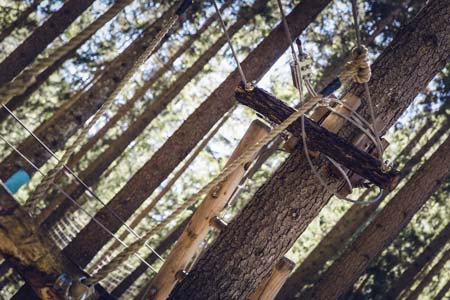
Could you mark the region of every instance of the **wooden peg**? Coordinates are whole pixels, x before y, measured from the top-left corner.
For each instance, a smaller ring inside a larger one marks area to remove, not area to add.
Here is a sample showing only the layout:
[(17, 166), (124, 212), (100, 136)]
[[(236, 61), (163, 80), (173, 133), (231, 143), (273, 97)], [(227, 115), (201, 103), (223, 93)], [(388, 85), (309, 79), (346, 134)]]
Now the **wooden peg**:
[(216, 216), (211, 219), (210, 220), (210, 224), (211, 226), (219, 231), (224, 231), (228, 224), (223, 220), (217, 216)]
[(284, 256), (274, 267), (269, 277), (267, 277), (253, 293), (249, 296), (248, 300), (273, 300), (295, 267), (295, 263)]
[[(215, 191), (214, 197), (209, 193), (198, 207), (192, 216), (191, 220), (177, 242), (158, 273), (151, 282), (151, 288), (156, 290), (155, 295), (147, 298), (158, 300), (166, 300), (176, 283), (176, 275), (179, 270), (186, 270), (189, 263), (194, 256), (196, 251), (208, 232), (210, 220), (217, 216), (220, 212), (227, 204), (234, 191), (244, 176), (246, 171), (246, 165), (255, 158), (253, 158), (249, 161), (245, 162), (237, 168), (222, 182), (219, 190)], [(252, 122), (247, 131), (228, 161), (227, 165), (236, 159), (250, 147), (267, 135), (270, 130), (268, 126), (258, 120)]]

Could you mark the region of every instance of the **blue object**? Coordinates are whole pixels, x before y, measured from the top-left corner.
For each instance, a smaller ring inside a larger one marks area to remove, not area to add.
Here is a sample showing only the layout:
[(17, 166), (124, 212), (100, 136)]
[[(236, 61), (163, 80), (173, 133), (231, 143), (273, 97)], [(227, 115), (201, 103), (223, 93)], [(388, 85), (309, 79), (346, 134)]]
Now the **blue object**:
[(6, 186), (11, 193), (14, 194), (18, 191), (20, 187), (27, 183), (30, 179), (30, 175), (23, 169), (21, 168), (8, 179), (5, 183)]
[(335, 79), (323, 89), (320, 93), (321, 94), (326, 97), (333, 93), (339, 88), (340, 88), (342, 84), (341, 83), (339, 78), (337, 78)]

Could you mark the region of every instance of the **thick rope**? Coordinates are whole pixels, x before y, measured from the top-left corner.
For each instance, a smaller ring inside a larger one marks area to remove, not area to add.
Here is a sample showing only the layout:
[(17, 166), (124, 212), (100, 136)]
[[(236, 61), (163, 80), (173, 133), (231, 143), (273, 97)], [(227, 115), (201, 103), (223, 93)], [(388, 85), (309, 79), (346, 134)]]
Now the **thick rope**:
[(352, 57), (351, 61), (347, 62), (344, 67), (344, 69), (341, 73), (339, 78), (343, 84), (352, 80), (357, 83), (362, 84), (366, 83), (370, 80), (371, 76), (371, 70), (369, 62), (368, 54), (368, 50), (364, 45), (359, 48), (354, 48), (352, 51)]
[(319, 97), (315, 97), (306, 103), (295, 112), (289, 116), (286, 120), (276, 127), (265, 137), (259, 142), (249, 147), (246, 151), (230, 164), (222, 170), (223, 171), (199, 191), (193, 195), (186, 201), (172, 212), (167, 218), (163, 220), (156, 226), (146, 233), (138, 240), (133, 243), (116, 256), (112, 261), (101, 269), (92, 277), (87, 280), (87, 284), (95, 284), (104, 278), (116, 269), (131, 256), (135, 254), (151, 237), (175, 219), (188, 208), (196, 203), (203, 195), (207, 193), (227, 178), (235, 169), (251, 160), (254, 156), (264, 146), (277, 136), (300, 117), (313, 108), (323, 99)]
[(102, 15), (81, 32), (65, 44), (56, 49), (56, 50), (47, 57), (39, 60), (33, 65), (27, 69), (11, 81), (0, 88), (0, 104), (7, 104), (12, 98), (25, 92), (29, 86), (35, 82), (38, 75), (57, 61), (69, 52), (79, 46), (79, 44), (86, 40), (111, 19), (127, 5), (133, 1), (131, 0), (118, 0), (115, 4)]
[[(150, 212), (161, 199), (170, 191), (173, 186), (177, 181), (184, 173), (192, 163), (195, 159), (206, 146), (219, 130), (226, 122), (229, 118), (234, 110), (234, 108), (227, 113), (211, 131), (201, 142), (194, 150), (193, 152), (169, 181), (164, 187), (143, 210), (139, 214), (133, 221), (129, 226), (134, 229)], [(120, 244), (116, 240), (105, 252), (108, 257), (97, 263), (92, 269), (101, 267), (102, 265), (106, 265), (108, 263), (108, 259), (112, 256), (114, 251)], [(126, 231), (118, 238), (121, 240), (125, 240), (128, 235), (128, 231)]]
[(92, 119), (82, 130), (70, 147), (65, 152), (63, 156), (55, 167), (47, 173), (48, 174), (30, 197), (25, 205), (30, 213), (34, 210), (39, 201), (44, 198), (52, 184), (56, 176), (64, 167), (66, 163), (76, 149), (84, 140), (89, 131), (111, 105), (120, 92), (136, 72), (145, 62), (173, 26), (178, 20), (179, 16), (175, 14), (162, 24), (162, 28), (151, 42), (144, 52), (135, 62), (130, 70), (126, 74), (98, 111), (94, 115)]

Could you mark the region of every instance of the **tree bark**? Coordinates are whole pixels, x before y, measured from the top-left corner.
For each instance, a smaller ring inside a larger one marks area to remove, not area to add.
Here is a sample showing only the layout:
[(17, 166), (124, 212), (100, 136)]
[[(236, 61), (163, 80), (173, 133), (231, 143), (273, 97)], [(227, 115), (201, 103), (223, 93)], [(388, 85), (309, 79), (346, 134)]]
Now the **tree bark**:
[[(211, 128), (234, 104), (233, 91), (240, 81), (239, 73), (235, 70), (200, 106), (134, 176), (108, 204), (108, 207), (117, 212), (123, 219), (127, 219), (173, 170), (188, 154)], [(271, 65), (282, 55), (289, 45), (285, 38), (282, 26), (277, 26), (249, 56), (242, 63), (243, 68), (249, 80), (259, 79), (269, 70)], [(331, 0), (307, 0), (301, 2), (288, 17), (290, 28), (294, 36), (298, 35)], [(97, 250), (87, 249), (84, 245), (96, 244), (98, 240), (98, 227), (94, 222), (90, 222), (66, 250), (83, 266)], [(96, 216), (112, 231), (117, 231), (121, 224), (110, 217), (106, 208), (99, 211)]]
[[(300, 296), (301, 289), (304, 285), (314, 283), (317, 279), (321, 270), (327, 262), (337, 257), (349, 244), (352, 237), (358, 229), (362, 227), (371, 217), (379, 206), (384, 197), (378, 203), (366, 206), (362, 205), (353, 205), (327, 234), (306, 258), (287, 281), (278, 295), (280, 299), (293, 299)], [(436, 143), (435, 136), (441, 137), (448, 129), (448, 126), (443, 133), (441, 129), (446, 126), (442, 126), (433, 136), (421, 149), (408, 160), (401, 172), (403, 174), (402, 179), (407, 172), (404, 172), (405, 169), (410, 170), (422, 158), (425, 153), (420, 150), (424, 149), (428, 149)], [(433, 126), (433, 122), (429, 121), (427, 126), (422, 127), (425, 130), (419, 130), (415, 136), (401, 152), (397, 157), (409, 157), (413, 149), (428, 130)], [(362, 196), (360, 200), (364, 200)]]
[(307, 293), (306, 297), (311, 297), (311, 299), (336, 299), (344, 293), (358, 278), (383, 249), (393, 241), (398, 234), (410, 221), (414, 215), (440, 186), (450, 174), (450, 157), (447, 155), (450, 150), (450, 139), (447, 139), (431, 157), (413, 176), (401, 190), (396, 194), (356, 240), (350, 248), (326, 271), (322, 277), (311, 290)]
[(65, 3), (61, 9), (56, 12), (43, 24), (38, 28), (20, 45), (0, 63), (0, 68), (2, 71), (0, 74), (0, 86), (10, 81), (22, 71), (26, 67), (33, 62), (38, 55), (57, 37), (80, 15), (91, 5), (94, 0), (70, 0)]
[[(48, 120), (41, 124), (34, 132), (37, 136), (53, 150), (61, 149), (67, 140), (75, 133), (104, 102), (107, 98), (114, 90), (125, 75), (132, 67), (137, 58), (142, 54), (157, 33), (161, 28), (163, 21), (176, 9), (177, 5), (174, 5), (164, 13), (162, 17), (155, 21), (152, 26), (122, 52), (117, 58), (112, 61), (99, 78), (87, 91), (82, 94), (78, 100), (63, 106)], [(21, 152), (39, 167), (43, 165), (50, 157), (49, 153), (43, 150), (33, 137), (29, 137), (22, 142), (18, 148)], [(21, 165), (30, 176), (34, 174), (35, 170), (27, 165), (25, 161), (16, 153), (13, 153), (5, 158), (0, 165), (0, 179), (5, 180), (17, 171)], [(156, 50), (161, 47), (162, 42)], [(177, 23), (178, 28), (181, 23)]]
[(442, 257), (430, 270), (419, 284), (406, 299), (409, 300), (417, 300), (423, 291), (432, 281), (434, 276), (438, 274), (442, 269), (446, 263), (450, 260), (450, 249), (446, 251), (445, 252)]
[[(110, 120), (93, 136), (83, 145), (78, 152), (73, 155), (67, 165), (72, 169), (80, 160), (99, 140), (103, 139), (108, 130), (114, 127), (120, 119), (128, 113), (134, 106), (159, 79), (168, 71), (169, 71), (174, 62), (186, 52), (192, 45), (211, 25), (217, 18), (217, 14), (214, 14), (206, 20), (198, 31), (194, 34), (189, 36), (189, 37), (183, 44), (170, 58), (170, 59), (166, 62), (144, 82), (144, 83), (123, 106), (122, 105)], [(220, 10), (223, 11), (233, 3), (233, 0), (228, 0), (221, 6)]]
[[(174, 290), (171, 299), (217, 299), (217, 295), (227, 299), (244, 299), (261, 281), (276, 261), (282, 257), (328, 201), (331, 195), (323, 189), (314, 176), (300, 151), (295, 151), (263, 186), (258, 190), (253, 198), (220, 236), (199, 261), (188, 277)], [(401, 31), (386, 50), (372, 66), (372, 79), (369, 86), (373, 99), (377, 99), (376, 112), (384, 124), (383, 133), (408, 106), (420, 90), (424, 88), (437, 72), (443, 68), (448, 60), (450, 47), (450, 37), (443, 32), (450, 30), (449, 9), (448, 2), (443, 0), (430, 1), (428, 6)], [(355, 85), (350, 89), (350, 93), (364, 100), (364, 87)], [(357, 134), (355, 129), (345, 128), (340, 132), (349, 138)], [(339, 179), (327, 178), (331, 188), (336, 188), (342, 183)], [(327, 165), (321, 163), (319, 169), (324, 177), (327, 172)], [(367, 107), (363, 106), (359, 111), (367, 117)], [(323, 159), (314, 159), (314, 163), (320, 163)]]
[[(56, 70), (60, 68), (65, 61), (74, 57), (79, 47), (80, 47), (94, 34), (92, 34), (79, 41), (77, 45), (75, 45), (73, 50), (69, 51), (59, 59), (50, 66), (41, 72), (36, 78), (35, 82), (27, 88), (25, 92), (12, 98), (7, 104), (8, 109), (13, 111), (20, 106), (51, 76)], [(102, 26), (112, 19), (118, 12), (128, 4), (129, 0), (119, 0), (108, 9), (101, 17), (107, 16), (99, 26)], [(0, 123), (4, 121), (9, 114), (2, 106), (0, 109)], [(79, 36), (92, 25), (92, 24), (79, 33)], [(99, 24), (95, 24), (96, 27)]]
[[(398, 171), (394, 170), (384, 171), (379, 160), (366, 152), (363, 151), (344, 139), (322, 127), (315, 122), (306, 117), (304, 119), (305, 132), (307, 133), (307, 142), (312, 151), (317, 151), (328, 156), (344, 167), (367, 179), (378, 186), (388, 190), (397, 184), (398, 178)], [(237, 100), (242, 104), (246, 105), (276, 124), (280, 124), (290, 116), (295, 110), (262, 89), (256, 87), (251, 91), (245, 91), (244, 87), (238, 87), (235, 94)], [(300, 139), (302, 135), (302, 125), (300, 119), (291, 124), (287, 129), (295, 136)]]
[(36, 0), (20, 14), (16, 20), (15, 20), (1, 31), (0, 34), (0, 42), (4, 42), (2, 41), (7, 37), (16, 29), (24, 27), (29, 16), (34, 12), (35, 12), (38, 6), (42, 0)]
[[(48, 292), (55, 293), (51, 287), (56, 279), (60, 274), (65, 273), (74, 278), (78, 278), (85, 275), (81, 270), (68, 259), (62, 255), (60, 251), (36, 225), (27, 212), (24, 211), (20, 205), (7, 190), (2, 184), (0, 188), (0, 252), (7, 261), (21, 276), (29, 286), (23, 289), (23, 293), (31, 288), (35, 293), (41, 297)], [(103, 299), (113, 299), (109, 297), (102, 296)]]
[[(92, 186), (100, 180), (101, 176), (115, 159), (117, 159), (128, 146), (132, 142), (142, 133), (145, 129), (167, 106), (194, 77), (203, 69), (210, 59), (214, 57), (225, 44), (227, 40), (224, 34), (206, 51), (196, 60), (194, 64), (190, 67), (168, 88), (153, 100), (151, 104), (147, 106), (138, 119), (134, 122), (97, 157), (86, 169), (81, 172), (79, 177), (88, 185)], [(241, 14), (238, 20), (230, 27), (228, 31), (231, 36), (240, 30), (248, 21), (266, 5), (267, 0), (257, 0), (252, 8), (244, 14)], [(53, 208), (59, 207), (51, 214), (53, 215), (45, 224), (47, 226), (55, 223), (55, 217), (58, 218), (64, 214), (72, 204), (67, 201), (63, 203), (65, 199), (64, 195), (59, 195), (50, 203)], [(74, 183), (67, 188), (68, 193), (75, 199), (78, 199), (85, 191), (84, 187)], [(105, 241), (101, 241), (95, 237), (95, 244), (91, 244), (91, 249), (99, 249)], [(46, 211), (52, 210), (47, 208)]]
[[(111, 295), (119, 299), (125, 291), (149, 268), (142, 262), (138, 267), (123, 280), (111, 293)], [(184, 230), (190, 220), (190, 216), (181, 223), (164, 239), (163, 239), (155, 249), (156, 253), (162, 254), (168, 250), (178, 239), (181, 234)], [(156, 255), (152, 252), (145, 260), (151, 265), (157, 259)]]

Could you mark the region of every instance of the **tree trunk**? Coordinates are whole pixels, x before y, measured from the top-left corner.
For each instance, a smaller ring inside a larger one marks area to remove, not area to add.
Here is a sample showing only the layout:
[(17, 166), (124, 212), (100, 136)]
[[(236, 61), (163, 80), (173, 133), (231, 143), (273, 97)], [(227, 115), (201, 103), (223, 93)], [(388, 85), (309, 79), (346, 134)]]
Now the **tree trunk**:
[[(384, 197), (378, 203), (366, 206), (362, 205), (353, 205), (340, 219), (306, 258), (291, 276), (281, 290), (278, 296), (281, 299), (293, 299), (300, 295), (300, 292), (303, 286), (314, 283), (317, 279), (321, 270), (327, 262), (337, 257), (349, 244), (356, 231), (364, 225), (371, 217), (384, 199)], [(401, 152), (398, 156), (409, 157), (410, 153), (427, 131), (433, 126), (433, 122), (429, 121), (427, 126), (422, 127), (425, 130), (419, 130), (415, 136)], [(404, 168), (411, 169), (426, 152), (418, 151), (412, 158), (408, 160)], [(443, 135), (442, 128), (433, 135), (434, 136), (420, 150), (425, 148), (428, 150), (436, 141), (434, 137)], [(365, 200), (364, 196), (359, 198)], [(402, 170), (402, 174), (407, 173)]]
[[(148, 266), (142, 263), (137, 267), (111, 292), (112, 297), (120, 298), (125, 291), (146, 271), (148, 270)], [(155, 249), (156, 253), (162, 254), (166, 251), (177, 241), (179, 237), (186, 227), (190, 220), (190, 216), (181, 223), (164, 239), (163, 239)], [(150, 264), (156, 261), (157, 256), (152, 252), (145, 260)]]
[(417, 300), (423, 291), (432, 281), (434, 276), (439, 274), (439, 273), (445, 265), (450, 259), (450, 249), (446, 251), (445, 252), (441, 258), (430, 270), (419, 284), (406, 299), (409, 300)]
[[(194, 77), (201, 71), (211, 58), (215, 56), (218, 52), (225, 44), (227, 40), (224, 34), (206, 51), (197, 59), (193, 65), (189, 68), (168, 88), (153, 100), (150, 105), (146, 107), (143, 113), (114, 141), (84, 170), (80, 173), (80, 177), (87, 185), (92, 186), (100, 180), (101, 176), (115, 159), (117, 159), (128, 146), (132, 142), (142, 133), (145, 129), (167, 106)], [(241, 14), (238, 20), (229, 29), (229, 34), (233, 35), (237, 32), (253, 17), (253, 13), (258, 13), (266, 4), (267, 0), (258, 0), (252, 9), (245, 14)], [(55, 217), (58, 218), (64, 214), (71, 205), (68, 201), (61, 205), (65, 199), (64, 195), (58, 195), (51, 203), (51, 208), (46, 208), (45, 212), (50, 212), (59, 205), (60, 207), (54, 210), (53, 215), (45, 225), (55, 224)], [(84, 187), (74, 183), (66, 189), (73, 199), (78, 199), (85, 191)], [(96, 243), (90, 245), (91, 249), (100, 249), (105, 242), (95, 238)]]
[[(239, 72), (235, 70), (199, 107), (137, 173), (132, 178), (107, 205), (124, 219), (128, 218), (142, 203), (165, 179), (196, 145), (211, 128), (234, 104), (233, 91), (240, 81)], [(279, 25), (242, 63), (243, 68), (249, 80), (259, 79), (269, 70), (271, 65), (282, 55), (289, 45), (285, 38), (282, 26)], [(97, 250), (87, 249), (84, 245), (104, 244), (107, 239), (98, 244), (98, 225), (91, 221), (66, 250), (78, 262), (82, 265), (86, 264)], [(303, 30), (331, 0), (307, 0), (301, 2), (288, 17), (292, 32), (295, 36), (300, 34)], [(104, 207), (96, 216), (113, 232), (117, 231), (121, 225), (117, 220), (110, 218), (108, 210)]]
[[(2, 184), (0, 187), (0, 226), (2, 230), (0, 232), (0, 252), (7, 261), (21, 276), (29, 287), (24, 288), (22, 292), (26, 292), (30, 287), (39, 297), (48, 293), (54, 294), (52, 286), (58, 276), (63, 273), (67, 274), (72, 278), (78, 278), (85, 275), (81, 270), (68, 259), (62, 255), (57, 246), (50, 241), (47, 235), (40, 231), (34, 222)], [(110, 296), (102, 299), (112, 299)]]
[(42, 0), (34, 0), (32, 4), (21, 13), (16, 20), (15, 20), (1, 31), (0, 34), (0, 42), (4, 42), (2, 41), (11, 34), (15, 29), (24, 27), (29, 16), (34, 12), (35, 12), (38, 6)]
[[(295, 151), (263, 186), (258, 190), (253, 198), (220, 236), (200, 260), (187, 278), (174, 290), (171, 299), (217, 299), (216, 295), (228, 299), (245, 299), (266, 275), (271, 266), (284, 255), (307, 226), (318, 214), (320, 210), (328, 201), (331, 195), (323, 189), (317, 181), (300, 151)], [(382, 117), (384, 132), (408, 106), (420, 90), (424, 88), (439, 70), (443, 68), (448, 60), (450, 47), (450, 37), (443, 32), (450, 30), (450, 24), (448, 17), (450, 8), (446, 0), (429, 1), (428, 6), (400, 32), (387, 49), (372, 66), (373, 73), (369, 86), (373, 99), (377, 99), (376, 114)], [(364, 87), (354, 85), (349, 91), (354, 95), (364, 99)], [(342, 181), (328, 177), (327, 181), (331, 188), (337, 188)], [(328, 173), (328, 167), (323, 162), (318, 169), (325, 177)], [(344, 128), (343, 133), (347, 136), (354, 136), (357, 131)], [(367, 107), (361, 107), (360, 112), (367, 116)], [(316, 164), (324, 161), (321, 159), (313, 159)], [(415, 76), (410, 75), (415, 72)]]
[[(163, 22), (172, 12), (178, 6), (176, 4), (167, 11), (147, 30), (122, 53), (117, 58), (112, 61), (99, 78), (87, 91), (82, 94), (78, 100), (63, 106), (48, 120), (43, 123), (34, 131), (37, 136), (53, 150), (61, 149), (67, 140), (75, 133), (104, 102), (107, 98), (114, 90), (125, 75), (132, 67), (137, 58), (142, 54), (154, 37), (160, 30)], [(40, 167), (50, 158), (50, 154), (42, 149), (32, 136), (22, 142), (18, 148), (22, 153)], [(20, 164), (30, 176), (35, 173), (35, 170), (27, 165), (25, 161), (16, 153), (12, 153), (0, 164), (0, 177), (3, 181), (8, 178), (17, 171)], [(177, 23), (178, 28), (181, 23)], [(162, 42), (156, 50), (161, 46)]]
[(408, 174), (412, 169), (415, 166), (419, 163), (424, 156), (430, 149), (432, 147), (450, 130), (450, 116), (446, 116), (446, 118), (441, 126), (423, 146), (406, 162), (401, 172), (403, 176)]
[(31, 35), (20, 45), (0, 63), (0, 68), (2, 71), (0, 74), (0, 86), (1, 86), (10, 81), (22, 71), (26, 67), (33, 62), (38, 55), (57, 37), (80, 15), (91, 5), (94, 0), (70, 0), (65, 3), (61, 9), (56, 12), (43, 24), (39, 28), (35, 29)]
[(441, 289), (438, 293), (435, 298), (435, 300), (443, 300), (444, 298), (447, 294), (447, 293), (450, 289), (450, 280), (448, 280), (448, 281)]
[(346, 250), (344, 254), (336, 261), (329, 268), (322, 277), (306, 295), (312, 299), (335, 299), (342, 295), (358, 278), (383, 249), (393, 241), (398, 234), (410, 221), (414, 215), (440, 186), (446, 179), (450, 173), (450, 157), (447, 155), (450, 150), (450, 138), (448, 138), (431, 157), (413, 176), (401, 190), (396, 194), (356, 240), (350, 249)]
[[(113, 117), (93, 136), (83, 145), (78, 152), (73, 155), (67, 165), (72, 169), (80, 160), (99, 140), (103, 139), (108, 130), (114, 127), (120, 119), (128, 113), (134, 106), (159, 79), (163, 76), (165, 72), (169, 71), (174, 62), (186, 52), (192, 45), (211, 25), (217, 18), (217, 14), (214, 14), (206, 20), (198, 31), (194, 34), (189, 36), (187, 40), (183, 44), (170, 58), (170, 59), (166, 62), (154, 73), (144, 83), (124, 105), (120, 107)], [(223, 11), (233, 3), (233, 0), (228, 0), (221, 6), (220, 10)]]
[[(73, 57), (74, 57), (79, 47), (83, 45), (94, 33), (90, 34), (92, 35), (87, 35), (75, 45), (73, 49), (69, 51), (59, 59), (50, 66), (40, 73), (36, 78), (35, 82), (27, 88), (25, 92), (12, 98), (7, 104), (8, 109), (13, 111), (24, 103), (30, 96), (32, 94), (58, 69), (59, 69), (64, 62)], [(101, 16), (97, 19), (105, 17), (99, 24), (97, 21), (95, 21), (81, 32), (77, 35), (84, 35), (85, 30), (89, 30), (91, 26), (101, 27), (109, 21), (127, 5), (129, 4), (129, 0), (119, 0), (112, 6)], [(7, 111), (2, 106), (0, 109), (0, 124), (9, 115)]]
[(368, 206), (355, 204), (345, 213), (331, 230), (322, 238), (320, 242), (305, 259), (295, 271), (288, 279), (276, 297), (280, 299), (296, 299), (304, 286), (308, 284), (313, 284), (319, 276), (321, 270), (327, 262), (333, 259), (349, 244), (352, 237), (358, 229), (366, 223), (376, 210), (380, 203), (376, 203)]

